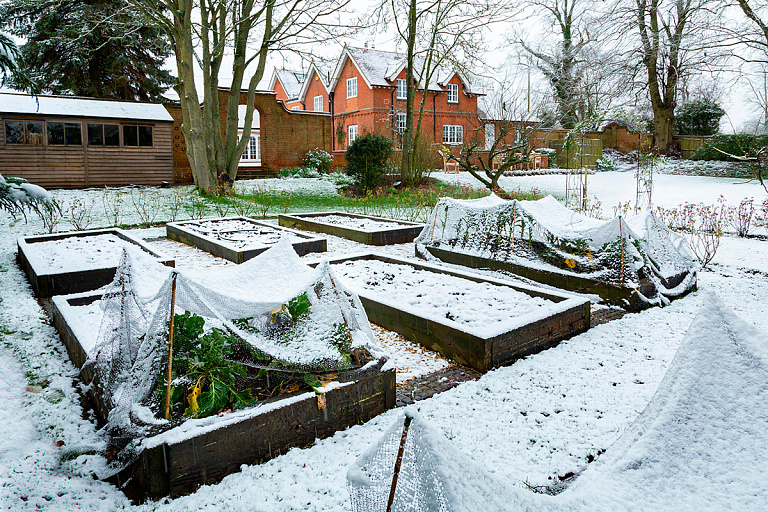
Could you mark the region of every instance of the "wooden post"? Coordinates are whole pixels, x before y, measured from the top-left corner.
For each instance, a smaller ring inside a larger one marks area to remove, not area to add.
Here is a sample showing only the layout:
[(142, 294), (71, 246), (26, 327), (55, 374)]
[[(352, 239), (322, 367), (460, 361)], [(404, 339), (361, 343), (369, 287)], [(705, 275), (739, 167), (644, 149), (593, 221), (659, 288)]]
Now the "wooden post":
[(167, 384), (165, 410), (165, 419), (169, 420), (170, 410), (171, 386), (172, 372), (173, 348), (174, 319), (175, 313), (175, 305), (176, 291), (177, 275), (174, 271), (173, 275), (171, 304), (170, 309), (170, 320), (168, 344), (168, 361)]
[(412, 418), (406, 414), (405, 419), (403, 432), (401, 438), (397, 456), (395, 463), (394, 472), (389, 497), (386, 511), (391, 512), (391, 508), (394, 500), (399, 472), (401, 468), (402, 461), (409, 428)]

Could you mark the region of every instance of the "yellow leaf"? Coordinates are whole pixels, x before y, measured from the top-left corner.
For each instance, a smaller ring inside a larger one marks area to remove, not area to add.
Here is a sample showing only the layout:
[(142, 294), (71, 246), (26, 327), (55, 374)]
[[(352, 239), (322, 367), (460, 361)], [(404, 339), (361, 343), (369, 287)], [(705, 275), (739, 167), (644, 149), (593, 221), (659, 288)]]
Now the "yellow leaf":
[(197, 399), (201, 392), (203, 376), (200, 377), (194, 386), (191, 387), (191, 393), (187, 396), (187, 400), (189, 404), (188, 412), (192, 415), (196, 415), (199, 408), (197, 401)]
[(570, 268), (572, 269), (575, 268), (576, 264), (575, 260), (570, 258), (566, 258), (565, 260), (565, 264)]

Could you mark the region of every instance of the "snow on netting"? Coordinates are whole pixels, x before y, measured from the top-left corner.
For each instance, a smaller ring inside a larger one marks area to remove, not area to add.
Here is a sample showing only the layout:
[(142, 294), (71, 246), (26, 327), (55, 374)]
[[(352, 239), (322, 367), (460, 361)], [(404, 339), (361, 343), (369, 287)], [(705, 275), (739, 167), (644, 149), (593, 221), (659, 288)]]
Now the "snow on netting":
[(206, 328), (215, 327), (247, 343), (250, 349), (227, 356), (249, 367), (287, 373), (318, 374), (357, 369), (367, 363), (364, 354), (380, 354), (360, 300), (337, 280), (326, 262), (314, 269), (304, 265), (285, 237), (269, 250), (244, 263), (196, 273), (175, 271), (159, 264), (134, 257), (131, 253), (125, 251), (115, 278), (102, 297), (103, 320), (92, 359), (99, 379), (100, 391), (110, 409), (108, 427), (115, 437), (134, 438), (145, 433), (140, 425), (147, 420), (146, 406), (168, 362), (168, 341), (174, 278), (175, 282), (175, 315), (194, 314), (204, 318)]
[[(504, 491), (504, 487), (477, 464), (457, 449), (441, 434), (434, 430), (418, 415), (409, 410), (406, 414), (406, 422), (400, 419), (394, 423), (380, 440), (357, 460), (349, 469), (347, 475), (347, 485), (351, 498), (353, 512), (385, 512), (388, 506), (398, 454), (402, 445), (402, 457), (399, 467), (392, 506), (388, 509), (394, 512), (475, 512), (483, 508), (490, 510), (505, 510), (518, 500)], [(404, 444), (402, 443), (404, 427), (410, 417)]]
[(673, 232), (651, 212), (625, 218), (619, 217), (606, 221), (591, 218), (568, 209), (551, 196), (535, 201), (504, 200), (494, 195), (485, 198), (470, 200), (440, 199), (421, 234), (415, 241), (417, 254), (429, 260), (435, 260), (428, 247), (476, 255), (486, 258), (577, 275), (607, 283), (636, 288), (642, 279), (648, 279), (655, 287), (654, 295), (645, 298), (650, 302), (664, 303), (667, 297), (676, 297), (696, 285), (697, 266), (685, 238)]

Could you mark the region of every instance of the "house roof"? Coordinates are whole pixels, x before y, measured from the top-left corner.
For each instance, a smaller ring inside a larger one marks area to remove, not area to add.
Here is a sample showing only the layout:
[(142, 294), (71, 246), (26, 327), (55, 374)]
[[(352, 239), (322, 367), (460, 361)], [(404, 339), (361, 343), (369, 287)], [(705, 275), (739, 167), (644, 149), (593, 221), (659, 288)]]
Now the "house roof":
[(299, 101), (304, 101), (310, 85), (313, 80), (313, 75), (317, 76), (318, 80), (322, 85), (327, 94), (329, 92), (329, 88), (325, 81), (324, 76), (317, 66), (313, 60), (306, 74), (306, 78), (303, 82), (299, 93), (297, 97)]
[(287, 100), (290, 101), (298, 99), (306, 74), (302, 71), (275, 68), (272, 78), (271, 77), (269, 88), (274, 91), (275, 87), (276, 81), (279, 80), (287, 96)]
[[(407, 64), (406, 55), (402, 53), (363, 48), (345, 47), (339, 60), (330, 85), (331, 91), (335, 88), (347, 59), (351, 59), (361, 74), (366, 83), (371, 87), (394, 87), (396, 78), (400, 74)], [(451, 70), (438, 70), (428, 85), (428, 90), (441, 92), (445, 90), (444, 85), (457, 73)], [(460, 78), (464, 84), (466, 92), (472, 94), (469, 87), (469, 82), (459, 74)], [(422, 68), (423, 57), (416, 56), (416, 68)], [(424, 88), (423, 83), (420, 88)]]
[(87, 98), (60, 96), (35, 96), (19, 93), (0, 93), (0, 113), (34, 115), (121, 119), (149, 121), (174, 121), (171, 116), (162, 104), (106, 100)]

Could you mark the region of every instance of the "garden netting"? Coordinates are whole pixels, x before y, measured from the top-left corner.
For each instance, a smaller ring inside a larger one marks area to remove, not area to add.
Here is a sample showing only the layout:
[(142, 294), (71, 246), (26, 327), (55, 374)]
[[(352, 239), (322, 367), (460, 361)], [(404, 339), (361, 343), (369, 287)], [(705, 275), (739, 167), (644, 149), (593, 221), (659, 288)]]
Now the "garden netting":
[(421, 234), (415, 241), (417, 255), (434, 262), (435, 256), (427, 249), (434, 248), (545, 270), (583, 277), (619, 286), (637, 289), (643, 281), (652, 285), (642, 298), (651, 304), (664, 304), (695, 286), (697, 267), (686, 238), (673, 232), (650, 211), (627, 217), (620, 216), (607, 221), (591, 218), (566, 208), (551, 196), (535, 201), (504, 200), (494, 195), (485, 198), (470, 200), (440, 199)]
[[(107, 428), (113, 441), (121, 448), (161, 424), (162, 411), (149, 408), (158, 380), (168, 365), (168, 342), (172, 297), (175, 297), (175, 315), (196, 315), (204, 319), (206, 328), (213, 328), (248, 344), (248, 350), (228, 354), (228, 358), (249, 367), (287, 373), (316, 374), (353, 370), (368, 363), (372, 356), (380, 355), (364, 310), (358, 297), (339, 282), (325, 261), (313, 269), (302, 262), (285, 237), (269, 250), (243, 264), (209, 269), (197, 273), (177, 271), (124, 253), (114, 280), (106, 289), (101, 300), (103, 315), (97, 343), (90, 360), (94, 363), (100, 393), (109, 409)], [(179, 333), (178, 327), (173, 334), (176, 341)]]

